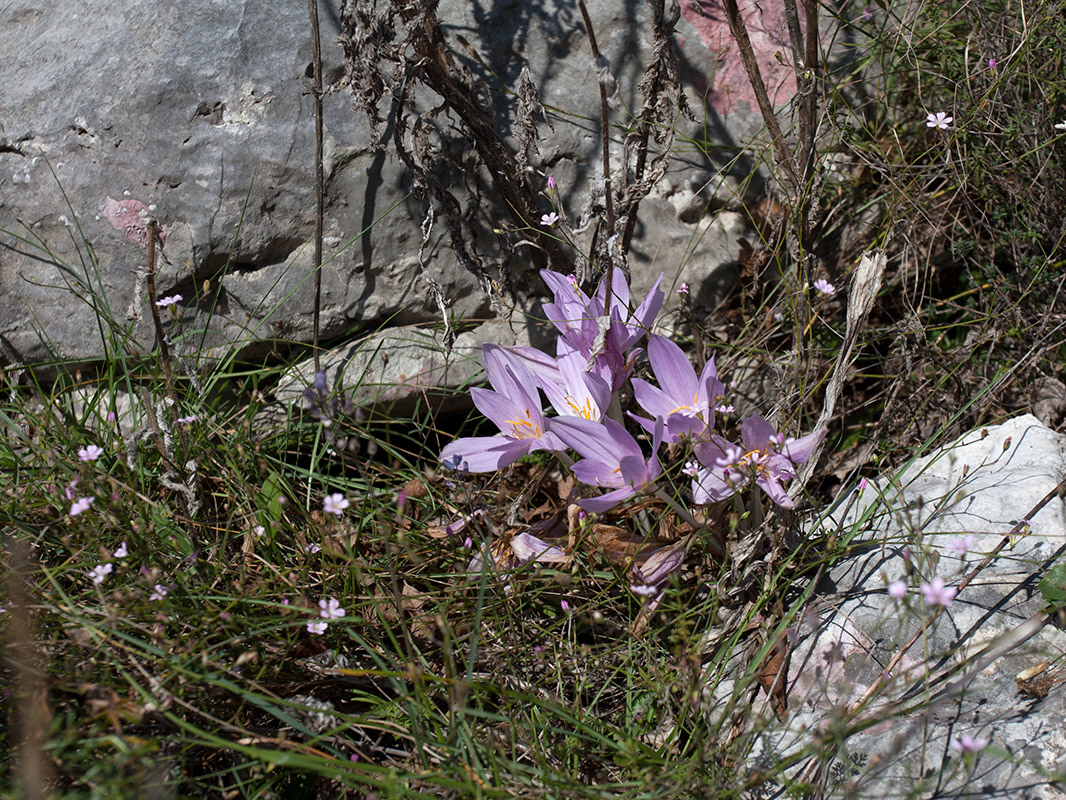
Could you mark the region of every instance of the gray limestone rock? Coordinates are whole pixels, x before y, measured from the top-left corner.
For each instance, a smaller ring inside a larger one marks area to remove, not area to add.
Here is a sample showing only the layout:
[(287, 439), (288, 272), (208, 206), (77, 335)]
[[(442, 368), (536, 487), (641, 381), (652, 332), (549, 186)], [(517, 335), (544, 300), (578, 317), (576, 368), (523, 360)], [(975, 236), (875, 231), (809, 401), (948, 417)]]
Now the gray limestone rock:
[[(134, 274), (146, 260), (128, 225), (116, 229), (105, 212), (111, 202), (145, 209), (167, 228), (157, 282), (160, 295), (183, 295), (164, 318), (177, 349), (205, 369), (235, 351), (248, 359), (270, 352), (276, 341), (306, 343), (311, 340), (311, 241), (314, 224), (313, 115), (309, 26), (305, 5), (194, 1), (181, 5), (60, 0), (48, 5), (16, 0), (2, 11), (0, 79), (0, 272), (0, 363), (84, 365), (121, 349), (136, 354), (151, 350), (155, 335), (148, 316), (127, 322), (125, 310), (145, 298)], [(432, 237), (424, 270), (418, 257), (424, 208), (397, 158), (373, 149), (368, 122), (355, 112), (344, 82), (337, 3), (321, 2), (324, 55), (327, 197), (321, 338), (336, 341), (373, 326), (414, 324), (441, 318), (426, 278), (438, 282), (457, 320), (490, 313), (484, 288), (456, 259), (439, 224)], [(557, 177), (560, 201), (575, 220), (600, 171), (596, 74), (576, 5), (564, 1), (540, 3), (442, 0), (437, 13), (458, 57), (486, 84), (499, 131), (510, 132), (513, 113), (507, 92), (527, 64), (556, 130), (543, 125), (538, 172)], [(642, 205), (631, 264), (637, 290), (666, 270), (669, 282), (701, 281), (735, 259), (739, 217), (723, 226), (728, 235), (708, 235), (704, 213), (725, 162), (744, 175), (755, 163), (745, 157), (732, 161), (758, 122), (742, 109), (723, 116), (700, 99), (715, 58), (699, 40), (687, 10), (678, 28), (685, 82), (700, 114), (710, 113), (714, 124), (678, 120), (680, 133), (701, 146), (678, 148), (662, 185)], [(611, 119), (624, 123), (637, 98), (635, 85), (650, 48), (645, 2), (589, 2), (599, 42), (621, 87)], [(503, 258), (491, 232), (496, 206), (463, 196), (485, 234), (477, 241), (491, 268)], [(441, 122), (451, 140), (441, 144), (462, 156), (465, 141)], [(459, 43), (460, 36), (484, 57), (479, 65)], [(113, 331), (97, 324), (98, 313), (116, 320)]]
[[(916, 460), (895, 476), (886, 477), (848, 494), (818, 522), (849, 542), (855, 554), (836, 566), (819, 586), (802, 621), (790, 631), (794, 645), (788, 677), (790, 710), (787, 722), (766, 721), (758, 750), (779, 759), (817, 742), (837, 741), (837, 761), (814, 768), (805, 758), (791, 775), (829, 784), (828, 796), (865, 797), (1064, 797), (1048, 778), (1066, 771), (1066, 695), (1055, 674), (1066, 648), (1066, 634), (1053, 624), (1044, 624), (1044, 602), (1036, 586), (1042, 573), (1063, 557), (1066, 534), (1066, 507), (1060, 495), (1052, 498), (920, 634), (915, 644), (893, 665), (893, 656), (939, 608), (926, 585), (940, 578), (949, 594), (1066, 476), (1066, 437), (1044, 427), (1034, 416), (1023, 416), (998, 426), (974, 431), (933, 455)], [(1020, 692), (1017, 675), (1032, 671), (1032, 686), (1047, 689), (1044, 697)], [(888, 586), (900, 580), (907, 593), (899, 599), (889, 595)]]

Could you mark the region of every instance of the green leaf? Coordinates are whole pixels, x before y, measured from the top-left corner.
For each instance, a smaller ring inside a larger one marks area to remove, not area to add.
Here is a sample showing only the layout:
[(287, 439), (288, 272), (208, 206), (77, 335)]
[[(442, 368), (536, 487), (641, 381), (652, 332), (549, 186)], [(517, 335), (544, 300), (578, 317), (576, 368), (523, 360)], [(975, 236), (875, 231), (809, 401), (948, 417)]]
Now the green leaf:
[(1066, 564), (1061, 564), (1051, 569), (1039, 583), (1039, 589), (1046, 600), (1051, 604), (1058, 607), (1066, 606)]

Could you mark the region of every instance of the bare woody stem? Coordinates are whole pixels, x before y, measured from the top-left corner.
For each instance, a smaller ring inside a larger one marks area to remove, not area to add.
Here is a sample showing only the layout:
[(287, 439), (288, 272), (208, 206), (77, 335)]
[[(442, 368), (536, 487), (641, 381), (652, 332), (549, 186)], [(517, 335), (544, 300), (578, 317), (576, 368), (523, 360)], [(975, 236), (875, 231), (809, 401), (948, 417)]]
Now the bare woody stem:
[(165, 380), (167, 395), (171, 402), (171, 416), (183, 448), (188, 453), (183, 428), (175, 423), (179, 415), (168, 342), (161, 320), (155, 283), (156, 251), (156, 242), (159, 230), (157, 220), (149, 218), (146, 223), (147, 241), (147, 270), (146, 281), (150, 308), (159, 345)]
[(320, 370), (320, 354), (319, 350), (321, 295), (321, 275), (324, 227), (324, 177), (323, 154), (323, 120), (322, 97), (323, 92), (320, 31), (317, 0), (308, 0), (312, 37), (313, 63), (314, 70), (313, 97), (315, 116), (315, 165), (316, 187), (316, 210), (314, 244), (314, 262), (313, 355), (316, 375)]
[(779, 164), (788, 173), (798, 191), (800, 184), (800, 180), (791, 154), (787, 147), (779, 124), (770, 101), (748, 34), (746, 26), (740, 14), (736, 0), (723, 0), (723, 5), (732, 36), (735, 40), (765, 123), (770, 134)]

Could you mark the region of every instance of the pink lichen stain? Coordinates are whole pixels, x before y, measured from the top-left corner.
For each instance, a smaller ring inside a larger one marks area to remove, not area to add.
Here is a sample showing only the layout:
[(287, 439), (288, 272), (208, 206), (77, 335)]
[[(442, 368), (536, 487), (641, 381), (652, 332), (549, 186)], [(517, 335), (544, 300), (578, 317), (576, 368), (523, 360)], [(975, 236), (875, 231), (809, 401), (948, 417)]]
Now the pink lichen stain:
[[(148, 238), (147, 229), (147, 221), (151, 214), (149, 207), (143, 203), (134, 199), (115, 200), (107, 196), (100, 212), (116, 229), (124, 231), (126, 238), (143, 249), (147, 249)], [(158, 232), (158, 240), (161, 245), (165, 242), (168, 226), (162, 225)]]
[[(758, 103), (734, 40), (720, 0), (683, 0), (682, 11), (685, 18), (696, 30), (702, 42), (718, 58), (708, 87), (695, 87), (707, 94), (708, 103), (721, 114), (727, 114), (736, 109), (739, 102), (747, 102), (752, 111), (758, 111)], [(776, 108), (791, 100), (796, 92), (795, 69), (791, 62), (791, 51), (786, 20), (780, 3), (773, 0), (738, 0), (739, 11), (745, 22), (756, 59), (759, 65), (771, 104)], [(804, 27), (801, 14), (800, 25)]]

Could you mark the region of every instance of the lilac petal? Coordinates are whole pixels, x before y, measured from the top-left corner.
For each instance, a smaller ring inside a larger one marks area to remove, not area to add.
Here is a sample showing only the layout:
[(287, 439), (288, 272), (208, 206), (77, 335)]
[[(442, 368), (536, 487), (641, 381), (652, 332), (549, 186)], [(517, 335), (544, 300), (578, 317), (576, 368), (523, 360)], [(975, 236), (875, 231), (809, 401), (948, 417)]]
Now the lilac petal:
[(678, 403), (672, 402), (674, 398), (658, 387), (640, 378), (632, 378), (631, 383), (634, 397), (640, 406), (653, 417), (660, 417), (667, 418), (678, 409)]
[(681, 541), (659, 548), (652, 552), (639, 568), (645, 583), (655, 585), (659, 584), (680, 567), (683, 561), (685, 546)]
[(442, 450), (439, 459), (441, 463), (447, 463), (459, 457), (459, 468), (474, 473), (480, 473), (494, 471), (513, 463), (530, 451), (532, 441), (513, 439), (503, 436), (491, 437), (466, 437), (453, 441)]
[(475, 387), (470, 390), (470, 396), (480, 412), (490, 419), (505, 436), (521, 439), (534, 439), (544, 435), (545, 431), (544, 415), (537, 406), (524, 405), (495, 391)]
[(730, 442), (715, 434), (708, 439), (697, 443), (694, 448), (694, 452), (698, 461), (705, 467), (720, 472), (724, 467), (726, 462), (730, 463), (743, 454), (742, 450)]
[(695, 372), (689, 359), (677, 344), (666, 338), (652, 334), (647, 344), (647, 350), (652, 369), (659, 386), (675, 401), (674, 408), (692, 408), (697, 400), (698, 383)]
[(734, 495), (737, 487), (726, 482), (720, 476), (721, 469), (717, 473), (707, 469), (701, 469), (693, 479), (691, 487), (693, 496), (693, 502), (699, 505), (720, 501)]
[(578, 504), (587, 511), (594, 513), (602, 513), (609, 510), (621, 502), (636, 494), (635, 490), (631, 487), (627, 486), (594, 498), (584, 498), (579, 500)]
[(583, 457), (616, 467), (624, 456), (642, 456), (640, 446), (621, 424), (608, 418), (599, 423), (576, 417), (564, 417), (550, 420), (550, 429), (561, 439)]
[(664, 277), (662, 272), (645, 299), (634, 312), (633, 316), (645, 330), (650, 330), (661, 308), (664, 298), (660, 285)]
[(760, 450), (766, 450), (772, 437), (776, 436), (777, 432), (769, 422), (760, 415), (754, 414), (742, 421), (742, 441), (747, 451)]
[(531, 346), (513, 346), (506, 348), (510, 353), (520, 360), (523, 365), (541, 381), (559, 381), (558, 365), (556, 359), (544, 352)]
[(777, 478), (772, 475), (762, 475), (756, 478), (756, 484), (761, 487), (774, 503), (783, 508), (787, 509), (791, 509), (795, 507), (795, 501), (788, 495), (783, 486)]
[(821, 428), (801, 438), (787, 438), (782, 448), (783, 454), (794, 464), (803, 464), (809, 459), (815, 448), (824, 438), (827, 433), (827, 429)]
[(586, 458), (576, 462), (571, 467), (571, 471), (576, 479), (581, 483), (591, 486), (602, 487), (617, 487), (625, 485), (620, 470), (600, 461)]
[(556, 563), (565, 562), (568, 558), (561, 548), (549, 544), (527, 532), (522, 532), (515, 535), (511, 540), (510, 545), (520, 564), (526, 564), (533, 561), (541, 563)]
[(606, 273), (601, 280), (594, 297), (595, 305), (593, 309), (595, 316), (603, 316), (607, 310), (613, 311), (618, 310), (628, 316), (629, 312), (630, 290), (624, 273), (619, 267), (613, 267), (611, 288), (612, 296), (609, 301), (606, 297)]
[(500, 346), (487, 343), (483, 345), (483, 357), (486, 373), (494, 390), (525, 406), (536, 406), (539, 411), (541, 405), (540, 400), (532, 374), (525, 366), (522, 359)]

